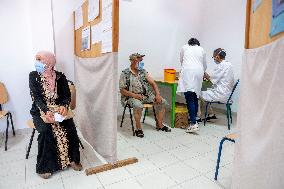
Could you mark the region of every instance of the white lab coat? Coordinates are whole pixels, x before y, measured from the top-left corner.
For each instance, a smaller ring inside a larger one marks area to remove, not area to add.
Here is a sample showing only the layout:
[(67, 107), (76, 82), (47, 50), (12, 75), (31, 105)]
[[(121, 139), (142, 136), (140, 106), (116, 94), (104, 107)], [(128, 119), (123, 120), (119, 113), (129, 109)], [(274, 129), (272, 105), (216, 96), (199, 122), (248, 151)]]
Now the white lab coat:
[(201, 96), (205, 101), (214, 101), (227, 102), (228, 99), (232, 91), (234, 84), (234, 77), (232, 65), (231, 63), (225, 60), (224, 60), (218, 64), (217, 65), (214, 70), (210, 76), (210, 79), (213, 84), (213, 88), (206, 91), (202, 91)]
[(206, 54), (202, 47), (196, 45), (194, 46), (184, 45), (181, 50), (180, 55), (180, 60), (182, 68), (180, 73), (178, 85), (177, 90), (177, 92), (183, 93), (188, 91), (195, 92), (198, 97), (200, 96), (201, 92), (203, 77), (205, 71), (207, 67), (206, 60)]

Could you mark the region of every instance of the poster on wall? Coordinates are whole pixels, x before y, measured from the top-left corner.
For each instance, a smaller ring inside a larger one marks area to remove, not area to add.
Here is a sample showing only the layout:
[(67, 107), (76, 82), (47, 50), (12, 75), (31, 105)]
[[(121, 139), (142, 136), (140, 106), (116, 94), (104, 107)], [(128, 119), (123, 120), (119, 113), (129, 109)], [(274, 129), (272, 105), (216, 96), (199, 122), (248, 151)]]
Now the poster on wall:
[(282, 32), (284, 32), (284, 0), (273, 0), (273, 6), (271, 23), (270, 34), (271, 37), (276, 35)]
[(272, 17), (271, 22), (270, 35), (271, 37), (276, 35), (282, 32), (284, 32), (284, 12), (281, 13), (281, 14), (275, 17)]
[(90, 48), (90, 26), (85, 27), (82, 31), (82, 40), (81, 51), (89, 50)]
[(278, 16), (282, 13), (284, 12), (284, 0), (273, 0), (273, 17), (277, 17)]
[(83, 16), (82, 7), (79, 7), (75, 12), (75, 30), (76, 30), (83, 26)]
[(253, 12), (254, 12), (258, 9), (262, 2), (262, 0), (253, 0), (252, 3)]
[(99, 0), (89, 0), (88, 9), (88, 22), (90, 22), (99, 16)]

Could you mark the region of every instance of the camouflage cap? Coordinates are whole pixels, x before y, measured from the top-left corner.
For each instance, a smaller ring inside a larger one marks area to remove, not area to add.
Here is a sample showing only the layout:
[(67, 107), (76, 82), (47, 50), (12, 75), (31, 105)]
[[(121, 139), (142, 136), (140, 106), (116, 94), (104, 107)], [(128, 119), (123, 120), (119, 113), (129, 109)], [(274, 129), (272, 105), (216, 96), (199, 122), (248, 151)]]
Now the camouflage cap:
[(134, 53), (130, 55), (129, 58), (130, 61), (135, 60), (135, 59), (144, 57), (146, 55), (142, 55), (138, 53)]

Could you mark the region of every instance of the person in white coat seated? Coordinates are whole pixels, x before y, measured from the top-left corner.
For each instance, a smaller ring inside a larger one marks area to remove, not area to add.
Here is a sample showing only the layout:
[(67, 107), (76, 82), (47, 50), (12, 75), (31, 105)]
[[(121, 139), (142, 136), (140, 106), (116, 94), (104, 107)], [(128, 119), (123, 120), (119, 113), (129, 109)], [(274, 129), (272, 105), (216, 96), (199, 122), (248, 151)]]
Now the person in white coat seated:
[[(211, 75), (205, 72), (204, 77), (206, 79), (212, 82), (213, 86), (213, 87), (201, 92), (201, 101), (214, 102), (218, 101), (219, 102), (226, 103), (233, 89), (234, 83), (234, 76), (232, 64), (229, 61), (225, 60), (226, 55), (226, 51), (221, 48), (217, 48), (219, 49), (214, 50), (213, 55), (214, 62), (216, 63), (216, 66)], [(216, 117), (211, 107), (209, 110), (209, 115), (206, 119), (208, 120), (212, 119), (216, 119)], [(199, 112), (198, 114), (199, 116), (203, 113)]]
[(178, 93), (184, 93), (186, 101), (189, 114), (190, 123), (186, 131), (188, 133), (195, 132), (199, 130), (198, 123), (197, 125), (196, 118), (198, 110), (198, 99), (201, 93), (203, 78), (205, 71), (207, 67), (206, 60), (206, 54), (204, 50), (200, 45), (199, 41), (195, 38), (191, 38), (188, 42), (188, 44), (184, 45), (181, 50), (180, 54), (181, 70), (177, 90)]

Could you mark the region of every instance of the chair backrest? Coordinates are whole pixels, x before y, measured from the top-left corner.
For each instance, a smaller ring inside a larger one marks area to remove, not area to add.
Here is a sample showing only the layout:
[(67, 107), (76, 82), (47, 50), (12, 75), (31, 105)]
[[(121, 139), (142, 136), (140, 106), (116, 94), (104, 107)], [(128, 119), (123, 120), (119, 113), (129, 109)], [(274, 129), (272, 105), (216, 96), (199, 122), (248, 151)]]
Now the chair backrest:
[(227, 102), (228, 104), (230, 102), (234, 92), (236, 88), (239, 83), (240, 80), (238, 79), (234, 85), (234, 86), (230, 95)]
[(0, 105), (3, 104), (5, 104), (8, 100), (8, 94), (4, 84), (1, 82), (0, 83)]
[(74, 110), (76, 107), (76, 89), (74, 83), (72, 81), (68, 80), (69, 90), (70, 88), (71, 98), (70, 105), (69, 105), (71, 110)]

